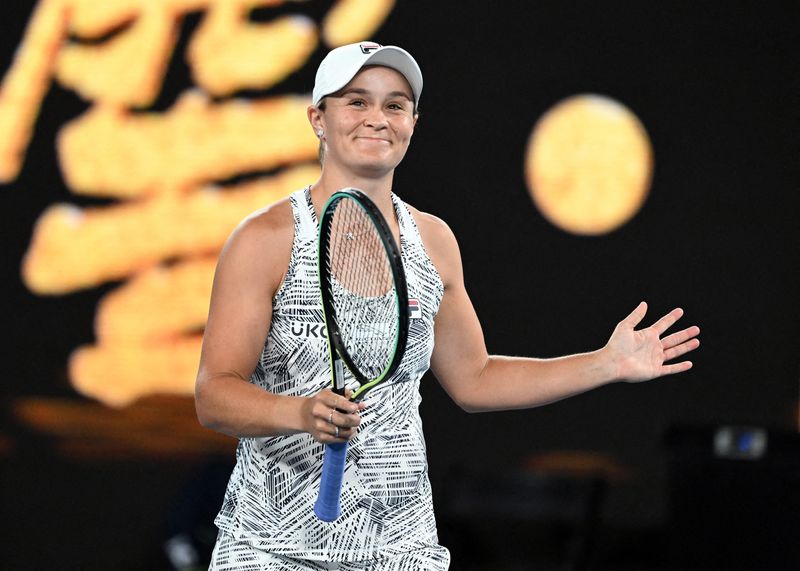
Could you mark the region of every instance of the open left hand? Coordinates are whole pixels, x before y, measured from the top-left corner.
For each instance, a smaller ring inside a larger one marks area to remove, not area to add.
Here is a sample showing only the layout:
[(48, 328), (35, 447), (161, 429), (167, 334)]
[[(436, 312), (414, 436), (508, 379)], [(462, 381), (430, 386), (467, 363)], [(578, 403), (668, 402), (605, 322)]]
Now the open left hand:
[(608, 352), (617, 371), (616, 378), (623, 381), (632, 382), (646, 381), (657, 377), (683, 372), (692, 367), (692, 361), (684, 361), (673, 363), (667, 363), (699, 347), (699, 327), (692, 326), (662, 338), (666, 331), (682, 317), (683, 309), (676, 308), (645, 329), (634, 330), (647, 313), (647, 304), (642, 301), (634, 311), (617, 325), (604, 349)]

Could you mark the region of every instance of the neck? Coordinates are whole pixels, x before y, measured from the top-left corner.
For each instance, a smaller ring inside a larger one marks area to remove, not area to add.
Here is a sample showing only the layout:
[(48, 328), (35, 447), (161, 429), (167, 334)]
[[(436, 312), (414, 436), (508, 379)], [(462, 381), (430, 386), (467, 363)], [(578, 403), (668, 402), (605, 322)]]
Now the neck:
[(393, 175), (393, 170), (380, 177), (363, 176), (353, 173), (344, 174), (333, 169), (323, 167), (322, 173), (318, 181), (311, 186), (312, 199), (317, 215), (319, 215), (325, 202), (336, 192), (344, 188), (354, 188), (362, 191), (375, 203), (391, 226), (396, 226), (395, 214), (391, 198)]

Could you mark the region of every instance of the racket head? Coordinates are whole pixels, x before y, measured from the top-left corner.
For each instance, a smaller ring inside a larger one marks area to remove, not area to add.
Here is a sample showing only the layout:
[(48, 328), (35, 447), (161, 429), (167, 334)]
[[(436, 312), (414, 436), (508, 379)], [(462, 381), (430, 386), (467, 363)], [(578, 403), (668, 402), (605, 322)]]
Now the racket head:
[[(348, 188), (335, 192), (324, 206), (319, 225), (319, 271), (321, 295), (332, 367), (339, 356), (360, 386), (353, 393), (352, 400), (360, 400), (366, 392), (392, 375), (396, 370), (404, 354), (408, 332), (408, 297), (406, 280), (399, 248), (384, 217), (371, 199), (359, 189)], [(339, 387), (333, 370), (334, 390), (343, 394), (344, 386)]]

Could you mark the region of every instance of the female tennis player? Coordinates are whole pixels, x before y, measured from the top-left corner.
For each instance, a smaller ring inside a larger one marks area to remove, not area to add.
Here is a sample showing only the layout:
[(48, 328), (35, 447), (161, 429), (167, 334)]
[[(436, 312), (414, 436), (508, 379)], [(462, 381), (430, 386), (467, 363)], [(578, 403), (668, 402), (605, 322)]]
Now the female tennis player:
[[(406, 152), (414, 132), (423, 77), (412, 55), (397, 47), (363, 43), (336, 48), (325, 57), (317, 73), (307, 120), (320, 142), (321, 178), (287, 198), (251, 215), (233, 232), (219, 257), (196, 387), (197, 414), (202, 424), (240, 439), (237, 459), (216, 524), (220, 531), (211, 561), (211, 570), (257, 569), (442, 570), (449, 568), (449, 551), (438, 543), (418, 404), (420, 379), (429, 368), (454, 401), (468, 412), (536, 407), (616, 381), (641, 381), (688, 370), (692, 362), (674, 360), (699, 347), (697, 326), (666, 334), (684, 312), (676, 308), (647, 328), (637, 329), (648, 308), (643, 302), (616, 326), (607, 343), (596, 351), (549, 360), (488, 355), (480, 324), (466, 291), (457, 241), (444, 221), (408, 206), (392, 192), (393, 174)], [(411, 310), (404, 358), (395, 372), (358, 404), (329, 390), (331, 374), (317, 268), (318, 221), (323, 207), (336, 190), (357, 187), (377, 205), (401, 250)], [(341, 516), (330, 524), (314, 516), (325, 443), (349, 442), (341, 497)]]

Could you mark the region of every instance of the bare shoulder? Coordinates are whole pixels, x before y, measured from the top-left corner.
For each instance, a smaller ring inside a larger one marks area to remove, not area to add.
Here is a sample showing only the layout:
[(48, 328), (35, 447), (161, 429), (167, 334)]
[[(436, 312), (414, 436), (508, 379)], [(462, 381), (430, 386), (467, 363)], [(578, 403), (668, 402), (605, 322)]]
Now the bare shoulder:
[[(293, 234), (293, 216), (289, 198), (285, 198), (279, 201), (252, 213), (242, 220), (233, 231), (228, 238), (225, 249), (243, 249), (247, 250), (256, 249), (261, 251), (264, 246), (271, 244), (279, 246), (281, 242), (291, 242)], [(276, 248), (268, 248), (272, 250)]]
[(285, 198), (264, 208), (257, 210), (240, 222), (230, 235), (220, 255), (217, 271), (239, 276), (246, 273), (249, 279), (256, 279), (271, 289), (275, 289), (282, 279), (288, 266), (294, 234), (294, 221), (290, 199)]
[(412, 206), (407, 205), (420, 231), (422, 237), (427, 249), (428, 241), (441, 245), (452, 242), (451, 246), (455, 246), (455, 236), (447, 223), (442, 219), (432, 214), (421, 211)]
[(293, 214), (290, 199), (287, 197), (252, 213), (239, 223), (233, 234), (234, 235), (242, 233), (250, 239), (272, 239), (279, 238), (281, 234), (293, 232)]
[(411, 206), (407, 205), (419, 229), (424, 246), (434, 265), (444, 281), (446, 288), (451, 279), (461, 279), (461, 257), (456, 237), (447, 223), (442, 219), (432, 214), (421, 211)]

